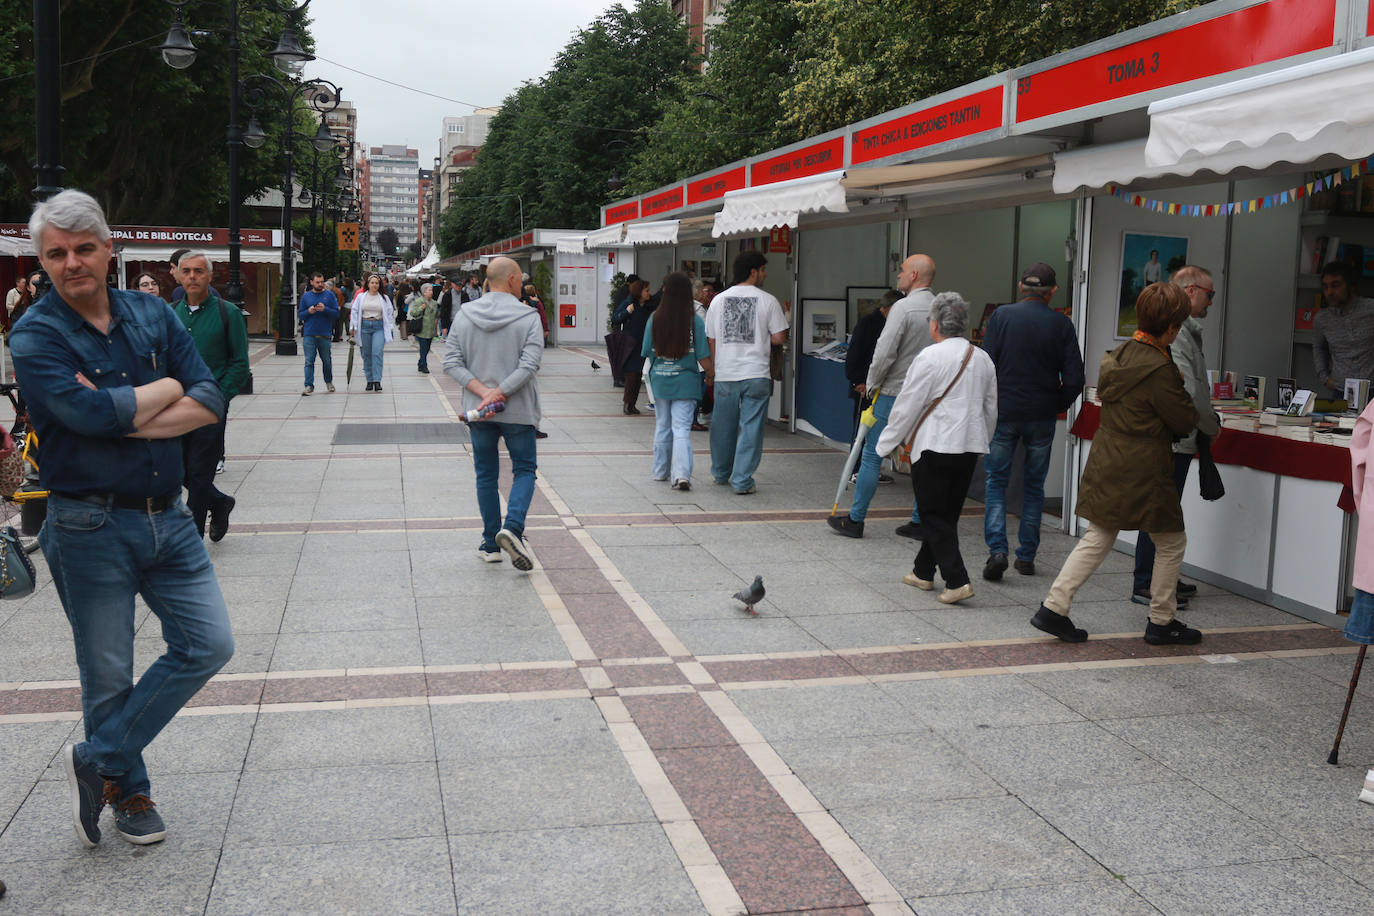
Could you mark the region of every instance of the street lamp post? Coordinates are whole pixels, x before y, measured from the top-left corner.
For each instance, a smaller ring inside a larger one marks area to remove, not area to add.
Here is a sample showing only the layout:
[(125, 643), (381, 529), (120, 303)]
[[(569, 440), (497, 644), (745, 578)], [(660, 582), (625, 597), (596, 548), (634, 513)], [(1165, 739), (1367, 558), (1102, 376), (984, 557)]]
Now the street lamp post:
[[(240, 53), (240, 0), (224, 0), (227, 16), (229, 79), (229, 114), (226, 132), (229, 207), (228, 224), (229, 277), (225, 291), (227, 301), (241, 309), (244, 303), (241, 264), (240, 202), (240, 155), (244, 142), (244, 132), (239, 123), (243, 87), (239, 75)], [(285, 73), (295, 74), (313, 57), (302, 49), (296, 32), (290, 23), (307, 8), (311, 0), (303, 0), (299, 5), (278, 3), (273, 0), (263, 0), (262, 6), (288, 15), (288, 22), (271, 54), (277, 67)], [(192, 4), (208, 4), (213, 0), (163, 0), (175, 9), (175, 20), (159, 49), (166, 64), (175, 69), (187, 69), (193, 64), (198, 52), (185, 25), (184, 8)]]
[[(277, 336), (275, 348), (276, 355), (293, 356), (297, 354), (295, 335), (296, 312), (295, 305), (294, 260), (291, 217), (293, 206), (293, 165), (294, 143), (297, 139), (309, 139), (317, 152), (325, 152), (335, 145), (335, 138), (328, 128), (324, 115), (338, 107), (341, 99), (341, 88), (326, 80), (316, 79), (305, 82), (290, 81), (285, 83), (265, 74), (257, 74), (244, 80), (244, 101), (254, 113), (265, 102), (268, 87), (274, 88), (283, 98), (288, 119), (282, 133), (282, 146), (284, 165), (281, 229), (283, 238), (280, 293), (277, 305)], [(297, 101), (304, 99), (320, 116), (319, 126), (314, 135), (305, 135), (294, 130), (293, 125)], [(266, 138), (254, 115), (244, 135), (244, 142), (252, 148), (260, 147)]]
[(60, 99), (61, 95), (60, 68), (59, 0), (33, 0), (34, 27), (36, 143), (35, 187), (33, 191), (36, 200), (45, 200), (62, 190), (62, 167), (60, 163)]

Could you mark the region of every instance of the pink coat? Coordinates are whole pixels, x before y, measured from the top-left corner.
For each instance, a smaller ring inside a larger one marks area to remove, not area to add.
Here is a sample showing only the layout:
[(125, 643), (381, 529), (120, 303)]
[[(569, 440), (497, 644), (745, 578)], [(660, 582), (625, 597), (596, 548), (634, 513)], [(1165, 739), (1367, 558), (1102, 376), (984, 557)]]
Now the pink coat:
[(1353, 491), (1358, 515), (1358, 537), (1354, 563), (1353, 585), (1359, 590), (1374, 593), (1374, 441), (1374, 401), (1370, 402), (1357, 421), (1352, 437), (1351, 450)]

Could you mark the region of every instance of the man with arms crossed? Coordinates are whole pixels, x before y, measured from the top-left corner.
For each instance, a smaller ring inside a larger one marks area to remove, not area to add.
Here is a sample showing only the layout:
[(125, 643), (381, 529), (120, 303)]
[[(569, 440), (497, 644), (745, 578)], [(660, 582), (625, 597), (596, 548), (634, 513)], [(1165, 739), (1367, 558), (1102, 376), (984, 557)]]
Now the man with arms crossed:
[[(224, 398), (189, 335), (168, 306), (151, 295), (108, 288), (104, 278), (113, 251), (108, 224), (94, 198), (69, 189), (36, 206), (28, 226), (41, 262), (52, 278), (53, 291), (31, 307), (11, 334), (11, 351), (34, 426), (44, 445), (40, 482), (50, 492), (47, 519), (38, 538), (72, 631), (80, 674), (85, 741), (63, 749), (77, 837), (89, 848), (100, 840), (99, 817), (104, 804), (112, 804), (117, 831), (129, 842), (148, 845), (164, 838), (166, 829), (150, 797), (150, 783), (141, 752), (189, 699), (225, 664), (234, 651), (228, 615), (210, 560), (181, 496), (182, 462), (180, 435), (215, 424), (224, 410)], [(133, 683), (134, 595), (138, 594), (159, 619), (168, 650)]]

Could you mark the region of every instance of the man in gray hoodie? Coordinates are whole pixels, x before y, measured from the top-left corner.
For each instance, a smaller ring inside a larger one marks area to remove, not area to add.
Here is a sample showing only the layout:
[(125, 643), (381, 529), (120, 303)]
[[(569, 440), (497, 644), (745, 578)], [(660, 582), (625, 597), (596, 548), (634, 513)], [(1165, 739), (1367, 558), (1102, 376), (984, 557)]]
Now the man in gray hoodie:
[[(536, 427), (541, 417), (537, 377), (544, 348), (542, 326), (538, 314), (518, 299), (523, 285), (519, 264), (501, 256), (490, 261), (487, 273), (489, 293), (464, 305), (454, 317), (444, 358), (444, 371), (464, 387), (463, 411), (484, 410), (500, 402), (505, 410), (469, 424), (479, 508), (484, 525), (479, 557), (488, 562), (500, 562), (503, 549), (517, 570), (529, 571), (534, 563), (523, 537), (526, 515), (536, 484)], [(504, 524), (500, 513), (498, 440), (504, 436), (514, 472)]]

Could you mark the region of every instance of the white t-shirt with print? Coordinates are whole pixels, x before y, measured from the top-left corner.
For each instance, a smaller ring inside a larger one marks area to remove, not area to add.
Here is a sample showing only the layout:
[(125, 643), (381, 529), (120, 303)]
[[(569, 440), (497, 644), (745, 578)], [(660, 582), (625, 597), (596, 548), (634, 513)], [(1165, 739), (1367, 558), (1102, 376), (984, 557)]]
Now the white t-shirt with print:
[(707, 337), (716, 341), (714, 375), (717, 383), (769, 377), (770, 335), (789, 329), (788, 323), (779, 301), (768, 292), (752, 285), (735, 285), (718, 294), (707, 311), (706, 322)]

